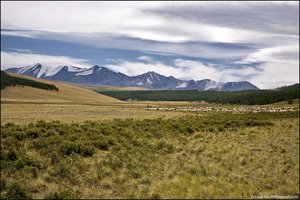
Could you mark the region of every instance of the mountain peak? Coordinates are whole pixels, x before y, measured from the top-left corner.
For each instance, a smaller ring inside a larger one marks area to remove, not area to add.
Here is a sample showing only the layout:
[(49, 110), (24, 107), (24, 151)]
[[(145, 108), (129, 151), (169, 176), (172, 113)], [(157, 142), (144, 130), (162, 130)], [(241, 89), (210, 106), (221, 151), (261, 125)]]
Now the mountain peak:
[(96, 69), (100, 69), (102, 67), (97, 66), (99, 65), (95, 65), (91, 68)]
[(43, 66), (39, 63), (36, 63), (32, 65), (33, 68), (37, 68), (38, 66), (38, 68)]
[(148, 71), (146, 74), (158, 75), (159, 74), (153, 71)]
[(102, 85), (124, 87), (144, 87), (154, 89), (160, 89), (201, 90), (235, 91), (242, 90), (257, 90), (258, 88), (254, 85), (246, 81), (234, 82), (219, 82), (209, 79), (197, 80), (199, 81), (191, 80), (183, 80), (177, 79), (172, 76), (166, 76), (159, 74), (154, 71), (149, 71), (140, 75), (134, 76), (129, 76), (119, 72), (115, 72), (105, 67), (95, 65), (89, 68), (81, 68), (74, 66), (70, 66), (62, 65), (55, 67), (42, 66), (39, 62), (33, 65), (19, 68), (13, 68), (5, 70), (5, 71), (18, 73), (35, 77), (53, 80), (70, 82), (75, 83), (87, 84)]

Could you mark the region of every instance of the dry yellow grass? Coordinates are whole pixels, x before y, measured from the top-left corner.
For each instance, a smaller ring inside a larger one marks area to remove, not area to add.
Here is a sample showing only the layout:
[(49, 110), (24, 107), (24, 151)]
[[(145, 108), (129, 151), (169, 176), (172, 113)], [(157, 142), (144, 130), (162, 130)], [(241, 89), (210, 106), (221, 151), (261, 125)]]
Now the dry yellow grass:
[(45, 102), (43, 103), (52, 102), (59, 102), (57, 103), (66, 102), (90, 103), (109, 102), (121, 102), (121, 101), (111, 97), (100, 94), (90, 90), (67, 84), (63, 83), (45, 80), (22, 75), (11, 74), (10, 75), (18, 77), (26, 78), (38, 81), (52, 84), (56, 85), (59, 89), (59, 91), (51, 91), (45, 90), (29, 87), (19, 87), (21, 86), (13, 87), (8, 87), (1, 91), (1, 102), (19, 101), (26, 102)]
[(185, 114), (184, 112), (180, 112), (156, 111), (155, 112), (144, 110), (145, 105), (131, 104), (122, 104), (114, 103), (108, 104), (104, 103), (92, 104), (72, 104), (60, 103), (62, 104), (54, 103), (19, 103), (15, 102), (13, 103), (1, 103), (1, 123), (5, 124), (9, 122), (13, 122), (17, 124), (26, 124), (31, 122), (35, 122), (41, 120), (50, 121), (57, 120), (68, 123), (75, 122), (80, 122), (88, 120), (98, 121), (99, 120), (109, 120), (117, 118), (132, 118), (136, 119), (155, 118), (161, 117), (162, 118), (169, 118), (174, 117), (181, 116)]
[(41, 120), (51, 121), (54, 120), (59, 120), (65, 122), (79, 122), (87, 120), (108, 120), (118, 118), (136, 118), (140, 119), (149, 118), (155, 118), (159, 117), (166, 118), (183, 115), (185, 113), (180, 113), (161, 111), (153, 112), (143, 110), (149, 104), (154, 106), (159, 105), (185, 105), (189, 102), (124, 102), (111, 97), (100, 94), (90, 90), (73, 85), (41, 79), (10, 73), (10, 75), (34, 80), (47, 83), (54, 84), (60, 89), (57, 91), (44, 90), (30, 87), (8, 87), (1, 91), (1, 123), (13, 122), (19, 124), (24, 124)]

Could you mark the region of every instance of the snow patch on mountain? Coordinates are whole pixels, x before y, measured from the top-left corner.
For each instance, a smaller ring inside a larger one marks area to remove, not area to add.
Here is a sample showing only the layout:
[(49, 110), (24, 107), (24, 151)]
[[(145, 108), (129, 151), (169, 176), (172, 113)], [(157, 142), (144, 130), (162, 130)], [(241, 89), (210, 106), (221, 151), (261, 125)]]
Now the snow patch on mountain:
[(188, 84), (187, 82), (184, 82), (180, 83), (180, 84), (175, 87), (177, 88), (186, 88)]
[(30, 65), (23, 67), (19, 68), (17, 71), (18, 74), (22, 74), (29, 70), (33, 70), (34, 68), (38, 67), (39, 64), (38, 63), (36, 64)]
[(60, 66), (56, 67), (48, 67), (47, 71), (44, 73), (44, 75), (45, 77), (50, 76), (52, 76), (58, 73), (64, 66)]
[(47, 72), (48, 68), (46, 66), (42, 66), (39, 70), (37, 76), (37, 78), (41, 78), (40, 77)]
[(77, 76), (86, 75), (94, 74), (93, 73), (93, 68), (90, 68), (90, 69), (82, 71), (82, 72), (74, 74)]
[(66, 66), (68, 67), (68, 71), (71, 72), (80, 72), (86, 70), (86, 69), (73, 66)]
[(147, 79), (147, 83), (151, 84), (152, 82), (148, 77)]
[[(235, 82), (217, 82), (209, 79), (197, 80), (199, 81), (191, 80), (180, 80), (175, 78), (171, 76), (167, 77), (156, 73), (152, 71), (136, 76), (131, 77), (121, 73), (117, 73), (110, 70), (104, 67), (100, 67), (96, 65), (90, 68), (78, 68), (80, 67), (62, 65), (57, 67), (44, 66), (40, 64), (36, 64), (18, 68), (11, 68), (4, 71), (27, 75), (39, 78), (62, 81), (78, 83), (102, 85), (123, 86), (134, 86), (145, 87), (153, 89), (179, 89), (208, 90), (227, 91), (250, 90), (248, 89), (254, 90), (258, 88), (250, 83), (245, 81)], [(86, 76), (91, 75), (93, 76)]]

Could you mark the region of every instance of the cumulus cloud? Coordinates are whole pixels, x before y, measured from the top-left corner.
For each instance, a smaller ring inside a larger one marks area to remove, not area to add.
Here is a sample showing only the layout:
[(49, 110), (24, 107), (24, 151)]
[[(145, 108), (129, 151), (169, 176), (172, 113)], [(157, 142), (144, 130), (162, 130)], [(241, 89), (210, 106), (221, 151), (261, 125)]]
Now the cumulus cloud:
[(87, 60), (83, 59), (73, 58), (65, 56), (54, 56), (37, 54), (25, 53), (11, 52), (7, 52), (1, 51), (1, 69), (3, 70), (12, 67), (21, 67), (35, 63), (40, 63), (48, 67), (55, 67), (61, 65), (72, 65), (85, 68), (92, 66), (89, 64)]

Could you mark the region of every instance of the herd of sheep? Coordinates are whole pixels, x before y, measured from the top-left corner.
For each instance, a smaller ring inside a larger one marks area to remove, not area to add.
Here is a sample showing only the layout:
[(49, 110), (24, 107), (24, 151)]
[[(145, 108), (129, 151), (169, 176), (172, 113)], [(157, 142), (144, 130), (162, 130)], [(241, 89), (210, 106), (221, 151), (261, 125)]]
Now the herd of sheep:
[(148, 106), (144, 109), (146, 110), (159, 111), (177, 111), (196, 112), (230, 112), (245, 113), (254, 112), (252, 113), (272, 112), (286, 112), (299, 111), (299, 108), (291, 107), (267, 107), (259, 106), (243, 107), (239, 106), (231, 108), (217, 107), (156, 107)]

